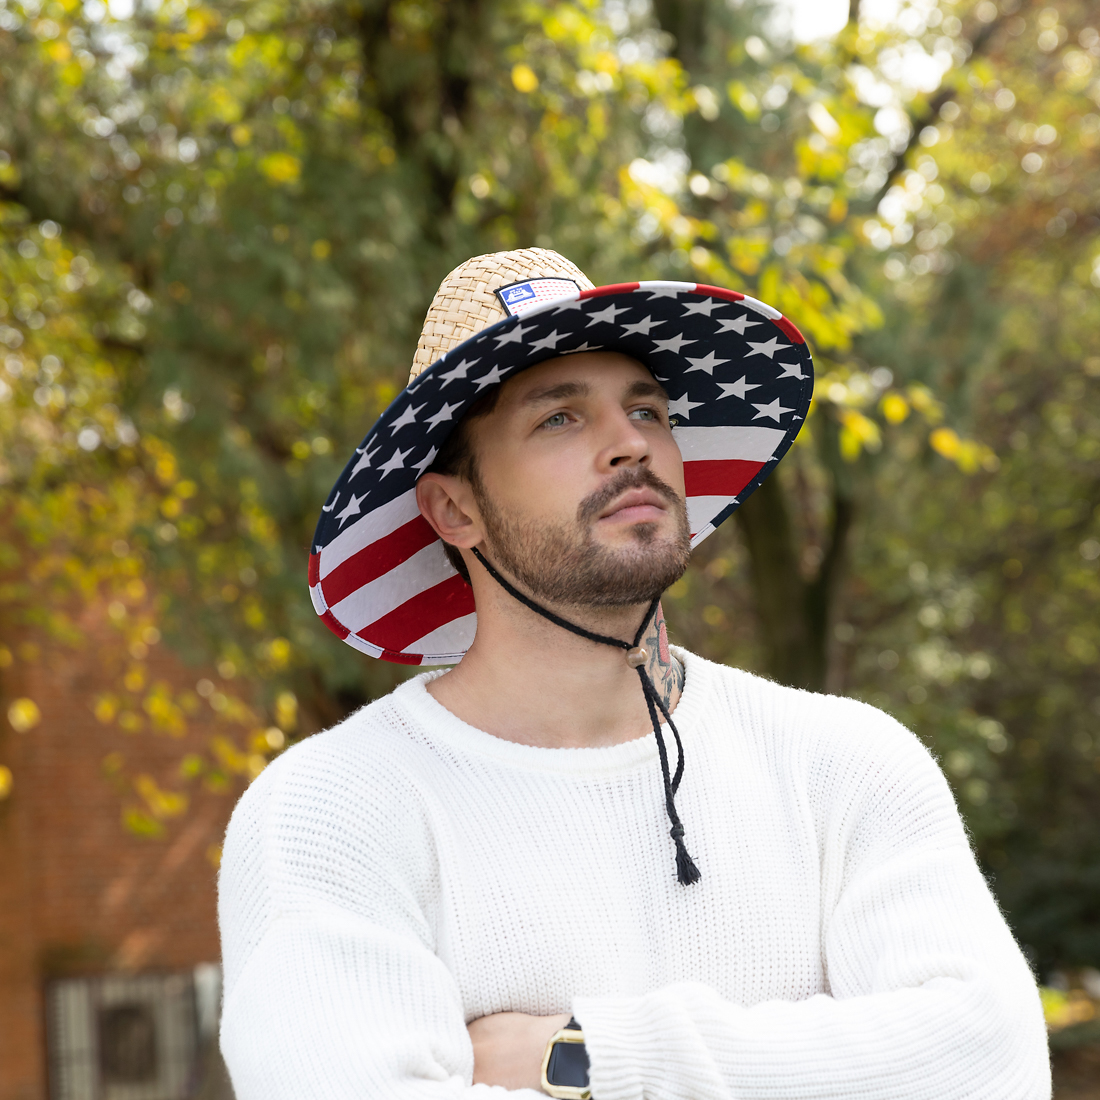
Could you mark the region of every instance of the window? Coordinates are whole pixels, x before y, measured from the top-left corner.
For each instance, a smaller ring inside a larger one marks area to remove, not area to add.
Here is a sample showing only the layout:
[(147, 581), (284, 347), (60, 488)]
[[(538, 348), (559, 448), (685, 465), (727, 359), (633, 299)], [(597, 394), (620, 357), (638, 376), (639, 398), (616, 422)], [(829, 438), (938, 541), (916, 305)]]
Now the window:
[(58, 980), (47, 987), (47, 1034), (50, 1062), (51, 1100), (188, 1100), (198, 1083), (202, 1051), (216, 1030), (220, 975), (217, 967), (206, 965), (187, 973), (150, 975), (119, 975)]

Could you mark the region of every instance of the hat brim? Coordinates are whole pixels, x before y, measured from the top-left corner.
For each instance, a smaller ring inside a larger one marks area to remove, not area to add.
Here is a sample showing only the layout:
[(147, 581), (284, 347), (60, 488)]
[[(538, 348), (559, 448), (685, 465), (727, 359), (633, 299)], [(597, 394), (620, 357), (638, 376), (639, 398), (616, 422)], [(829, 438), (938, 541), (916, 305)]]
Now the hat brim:
[(773, 307), (733, 291), (687, 282), (642, 282), (604, 286), (571, 294), (495, 323), (451, 350), (419, 375), (385, 410), (347, 464), (323, 507), (310, 557), (309, 580), (314, 607), (328, 627), (351, 646), (374, 657), (406, 664), (444, 664), (458, 661), (472, 642), (477, 625), (472, 592), (450, 563), (440, 541), (417, 507), (414, 487), (469, 406), (489, 388), (546, 359), (587, 350), (618, 351), (643, 362), (669, 393), (673, 433), (682, 453), (693, 548), (730, 515), (770, 473), (792, 443), (807, 416), (813, 389), (812, 357), (798, 328)]

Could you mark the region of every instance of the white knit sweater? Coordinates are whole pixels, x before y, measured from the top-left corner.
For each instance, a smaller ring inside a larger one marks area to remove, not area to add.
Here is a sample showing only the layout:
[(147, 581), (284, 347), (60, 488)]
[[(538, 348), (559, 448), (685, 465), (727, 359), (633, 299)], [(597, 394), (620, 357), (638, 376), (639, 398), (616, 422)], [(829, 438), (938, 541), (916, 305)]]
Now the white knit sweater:
[(219, 884), (226, 986), (221, 1041), (238, 1100), (541, 1097), (471, 1085), (473, 1057), (465, 1022), (493, 1012), (574, 1013), (585, 1030), (595, 1100), (734, 1100), (1045, 1100), (1051, 1088), (1042, 1015), (1033, 979), (976, 866), (948, 787), (926, 750), (895, 720), (860, 702), (791, 690), (678, 650), (687, 684), (674, 716), (686, 746), (686, 772), (677, 802), (702, 880), (689, 888), (676, 884), (654, 735), (604, 749), (544, 749), (502, 740), (464, 724), (427, 694), (424, 675), (281, 756), (254, 782), (237, 807), (227, 833)]

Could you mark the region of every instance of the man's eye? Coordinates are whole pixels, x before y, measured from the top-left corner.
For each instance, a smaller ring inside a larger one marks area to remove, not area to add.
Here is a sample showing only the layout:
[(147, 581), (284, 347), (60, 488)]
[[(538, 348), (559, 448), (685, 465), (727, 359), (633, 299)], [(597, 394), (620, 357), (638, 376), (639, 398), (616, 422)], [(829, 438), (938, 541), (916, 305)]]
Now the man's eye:
[(657, 412), (651, 408), (642, 408), (631, 411), (629, 415), (631, 418), (645, 420), (655, 421), (659, 419)]
[(542, 426), (547, 427), (554, 428), (562, 426), (566, 423), (566, 414), (560, 412), (554, 414), (545, 421)]

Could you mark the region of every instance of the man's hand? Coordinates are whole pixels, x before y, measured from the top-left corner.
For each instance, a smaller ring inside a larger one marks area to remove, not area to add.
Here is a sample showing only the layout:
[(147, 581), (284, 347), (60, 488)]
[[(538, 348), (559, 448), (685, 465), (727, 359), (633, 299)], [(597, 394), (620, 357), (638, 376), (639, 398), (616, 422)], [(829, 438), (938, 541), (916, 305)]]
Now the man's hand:
[(474, 1053), (473, 1082), (501, 1086), (510, 1089), (541, 1089), (541, 1065), (546, 1045), (552, 1035), (570, 1022), (569, 1014), (541, 1017), (515, 1012), (502, 1012), (474, 1020), (468, 1026)]

